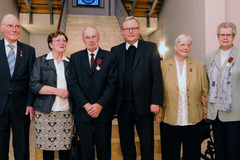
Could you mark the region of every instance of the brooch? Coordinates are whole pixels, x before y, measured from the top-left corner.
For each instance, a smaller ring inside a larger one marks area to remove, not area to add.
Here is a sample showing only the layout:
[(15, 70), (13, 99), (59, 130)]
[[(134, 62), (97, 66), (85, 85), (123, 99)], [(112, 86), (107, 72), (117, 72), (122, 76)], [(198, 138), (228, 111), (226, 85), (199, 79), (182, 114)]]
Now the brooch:
[(227, 65), (228, 68), (230, 64), (234, 59), (233, 57), (229, 57)]
[(97, 63), (96, 61), (97, 65), (96, 70), (100, 71), (99, 70), (101, 69), (100, 66), (102, 62), (102, 59), (97, 59)]

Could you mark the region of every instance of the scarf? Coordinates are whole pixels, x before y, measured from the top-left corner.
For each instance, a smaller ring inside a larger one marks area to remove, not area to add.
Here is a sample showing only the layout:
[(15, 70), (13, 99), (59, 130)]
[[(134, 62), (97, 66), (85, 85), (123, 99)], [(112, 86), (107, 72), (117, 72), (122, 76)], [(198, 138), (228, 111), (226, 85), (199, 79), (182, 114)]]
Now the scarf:
[[(227, 63), (227, 66), (225, 67), (224, 68), (221, 73), (222, 73), (221, 78), (219, 92), (219, 100), (218, 98), (219, 109), (220, 111), (229, 112), (232, 110), (232, 83), (231, 81), (232, 71), (235, 61), (231, 61), (233, 62)], [(218, 78), (219, 70), (215, 62), (213, 61), (211, 64), (208, 75), (210, 84), (209, 98), (209, 102), (212, 103), (216, 103), (218, 88), (217, 89), (218, 83)]]

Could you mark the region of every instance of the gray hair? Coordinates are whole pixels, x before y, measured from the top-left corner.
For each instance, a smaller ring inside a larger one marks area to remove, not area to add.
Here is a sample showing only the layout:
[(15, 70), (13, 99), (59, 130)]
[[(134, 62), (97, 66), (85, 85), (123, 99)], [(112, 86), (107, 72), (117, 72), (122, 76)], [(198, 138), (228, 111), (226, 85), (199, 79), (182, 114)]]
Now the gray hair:
[(231, 22), (224, 22), (220, 24), (217, 26), (217, 35), (221, 34), (220, 33), (220, 29), (223, 28), (232, 28), (233, 36), (237, 35), (236, 34), (236, 25)]
[(184, 34), (182, 34), (178, 36), (175, 41), (175, 45), (173, 46), (178, 46), (179, 42), (182, 40), (186, 41), (190, 41), (192, 45), (192, 37), (191, 39), (190, 35)]
[[(139, 23), (136, 17), (132, 16), (128, 16), (124, 18), (122, 25), (123, 25), (123, 24), (125, 21), (134, 20), (137, 22), (138, 26), (138, 28), (139, 26), (140, 28)], [(123, 27), (124, 26), (122, 26), (122, 27)]]

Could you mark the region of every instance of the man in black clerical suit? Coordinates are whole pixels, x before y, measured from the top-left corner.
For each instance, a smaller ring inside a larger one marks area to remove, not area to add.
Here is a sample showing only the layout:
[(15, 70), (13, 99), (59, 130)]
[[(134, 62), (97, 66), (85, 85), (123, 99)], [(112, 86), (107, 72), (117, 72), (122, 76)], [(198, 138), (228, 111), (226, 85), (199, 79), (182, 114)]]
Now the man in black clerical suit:
[(118, 115), (118, 120), (120, 139), (121, 147), (124, 159), (125, 160), (136, 160), (136, 149), (134, 139), (135, 136), (134, 131), (134, 124), (136, 127), (140, 141), (141, 155), (141, 160), (154, 160), (154, 143), (153, 126), (154, 114), (158, 113), (159, 108), (162, 104), (163, 95), (162, 80), (162, 75), (160, 65), (160, 57), (155, 43), (139, 40), (140, 32), (139, 24), (136, 18), (132, 16), (125, 18), (122, 27), (122, 34), (126, 42), (112, 48), (111, 51), (117, 54), (119, 65), (118, 90), (116, 98), (116, 112)]
[(35, 49), (32, 47), (18, 41), (20, 33), (20, 28), (18, 19), (13, 15), (8, 14), (4, 16), (0, 27), (1, 31), (4, 35), (4, 39), (0, 40), (0, 107), (0, 160), (8, 160), (9, 146), (10, 132), (10, 128), (12, 129), (13, 137), (13, 142), (14, 154), (15, 160), (29, 160), (29, 130), (30, 120), (32, 120), (34, 116), (34, 112), (33, 107), (34, 97), (33, 93), (29, 90), (29, 79), (33, 64), (35, 60)]
[(71, 96), (73, 97), (74, 103), (73, 110), (74, 108), (75, 122), (76, 128), (80, 138), (81, 160), (95, 160), (94, 143), (96, 146), (97, 156), (98, 160), (111, 160), (111, 134), (112, 122), (114, 111), (113, 99), (115, 94), (118, 71), (117, 68), (117, 59), (115, 54), (105, 50), (102, 50), (99, 46), (100, 35), (97, 29), (93, 27), (88, 27), (83, 30), (82, 39), (86, 46), (86, 49), (72, 54), (70, 60), (70, 71), (68, 81), (68, 86)]

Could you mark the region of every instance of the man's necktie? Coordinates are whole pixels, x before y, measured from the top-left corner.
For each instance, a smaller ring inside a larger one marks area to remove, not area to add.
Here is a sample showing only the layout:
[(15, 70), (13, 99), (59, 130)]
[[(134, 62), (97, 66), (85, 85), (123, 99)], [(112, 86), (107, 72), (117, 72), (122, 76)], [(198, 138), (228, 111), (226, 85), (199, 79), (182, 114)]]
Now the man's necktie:
[(10, 50), (7, 57), (8, 59), (9, 66), (11, 77), (12, 77), (14, 71), (15, 63), (15, 54), (13, 48), (14, 46), (12, 44), (8, 44), (8, 45), (10, 48)]
[(91, 66), (91, 70), (94, 62), (94, 54), (93, 53), (89, 54), (91, 55), (91, 65), (90, 68)]

